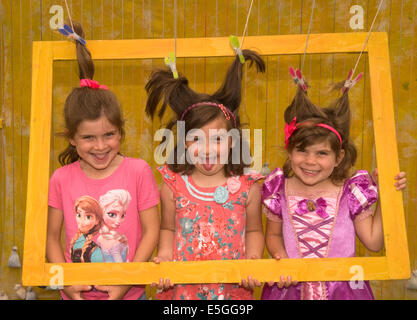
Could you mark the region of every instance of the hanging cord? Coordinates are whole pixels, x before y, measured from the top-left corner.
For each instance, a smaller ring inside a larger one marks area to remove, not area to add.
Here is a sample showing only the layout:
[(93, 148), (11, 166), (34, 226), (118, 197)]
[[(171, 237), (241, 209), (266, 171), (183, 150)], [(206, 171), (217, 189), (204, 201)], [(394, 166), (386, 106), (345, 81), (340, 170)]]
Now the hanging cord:
[(175, 60), (176, 62), (177, 52), (177, 0), (174, 0), (174, 50)]
[(315, 0), (313, 0), (312, 3), (312, 7), (310, 19), (308, 30), (305, 47), (303, 57), (302, 63), (300, 71), (302, 72), (303, 70), (304, 65), (305, 61), (306, 54), (309, 38), (311, 30), (312, 23), (314, 10), (315, 6)]
[(374, 24), (379, 13), (381, 8), (384, 1), (385, 0), (381, 0), (374, 18), (368, 33), (367, 37), (365, 41), (362, 49), (356, 63), (352, 73), (353, 76), (359, 63), (361, 57), (364, 51), (372, 31)]
[(244, 40), (248, 25), (249, 19), (251, 12), (254, 0), (251, 0), (251, 2), (249, 10), (247, 16), (245, 25), (240, 46), (239, 45), (239, 49), (240, 51), (243, 45), (244, 41)]
[(70, 22), (72, 30), (74, 30), (73, 24), (69, 9), (67, 2), (67, 0), (65, 0), (65, 1), (67, 12)]

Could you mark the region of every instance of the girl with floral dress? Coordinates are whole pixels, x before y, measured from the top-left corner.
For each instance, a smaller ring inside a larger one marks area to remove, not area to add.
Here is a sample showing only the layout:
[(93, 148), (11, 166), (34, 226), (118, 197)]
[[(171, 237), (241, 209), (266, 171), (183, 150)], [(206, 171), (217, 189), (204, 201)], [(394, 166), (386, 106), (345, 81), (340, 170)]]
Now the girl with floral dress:
[[(149, 96), (146, 109), (152, 118), (159, 103), (162, 99), (162, 108), (158, 115), (163, 116), (167, 103), (177, 116), (166, 126), (170, 129), (178, 122), (177, 131), (184, 125), (186, 138), (175, 146), (173, 153), (173, 161), (158, 169), (163, 179), (161, 190), (161, 226), (157, 257), (153, 261), (188, 261), (261, 258), (264, 246), (264, 241), (261, 216), (261, 187), (256, 181), (262, 177), (258, 174), (245, 172), (246, 165), (242, 160), (242, 144), (238, 111), (241, 99), (242, 64), (237, 56), (228, 71), (224, 82), (220, 89), (212, 95), (196, 93), (188, 87), (188, 80), (180, 75), (177, 80), (169, 70), (154, 71), (146, 87)], [(172, 287), (169, 279), (160, 279), (159, 288), (164, 290), (156, 295), (158, 299), (191, 299), (196, 300), (253, 299), (252, 290), (255, 285), (261, 285), (257, 280), (248, 277), (239, 284), (177, 284)], [(243, 50), (244, 58), (254, 63), (259, 71), (265, 72), (265, 65), (260, 56), (249, 50)], [(232, 138), (230, 132), (238, 133)], [(231, 159), (237, 155), (238, 161)]]

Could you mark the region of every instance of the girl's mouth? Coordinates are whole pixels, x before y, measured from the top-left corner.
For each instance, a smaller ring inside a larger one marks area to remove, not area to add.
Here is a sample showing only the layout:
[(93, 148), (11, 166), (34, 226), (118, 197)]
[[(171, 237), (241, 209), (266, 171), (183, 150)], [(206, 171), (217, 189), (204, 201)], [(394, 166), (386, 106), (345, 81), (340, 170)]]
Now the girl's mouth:
[(210, 171), (214, 166), (214, 164), (206, 163), (201, 165), (203, 166), (203, 167), (206, 171)]
[(92, 155), (95, 159), (99, 161), (103, 161), (106, 160), (108, 153), (108, 152), (106, 153), (96, 154), (92, 154)]
[(202, 157), (199, 162), (206, 171), (208, 171), (212, 170), (212, 169), (216, 163), (216, 158), (214, 157)]
[(314, 176), (316, 175), (321, 171), (317, 170), (310, 170), (302, 168), (301, 167), (302, 172), (306, 175), (309, 176)]

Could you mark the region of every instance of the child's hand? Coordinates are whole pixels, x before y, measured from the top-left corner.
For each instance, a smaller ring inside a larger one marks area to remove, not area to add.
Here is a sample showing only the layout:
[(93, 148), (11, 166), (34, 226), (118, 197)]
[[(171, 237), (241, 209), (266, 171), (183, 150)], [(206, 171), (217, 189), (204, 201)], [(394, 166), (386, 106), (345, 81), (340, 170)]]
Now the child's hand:
[(239, 284), (239, 285), (248, 290), (252, 290), (256, 287), (257, 287), (261, 286), (261, 282), (260, 282), (256, 279), (254, 279), (250, 276), (248, 276), (247, 281), (244, 279), (243, 278)]
[[(294, 280), (293, 281), (291, 276), (286, 277), (288, 278), (286, 280), (284, 275), (281, 275), (280, 277), (280, 281), (276, 283), (279, 288), (281, 288), (280, 289), (284, 287), (287, 288), (292, 285), (296, 286), (298, 282)], [(281, 258), (278, 254), (274, 254), (276, 255), (273, 255), (273, 258), (277, 260), (280, 260)], [(271, 281), (267, 282), (268, 286), (273, 286), (275, 283), (274, 281)]]
[[(393, 178), (398, 181), (393, 185), (395, 186), (397, 191), (398, 191), (402, 190), (406, 188), (406, 184), (407, 180), (406, 177), (406, 173), (402, 171), (402, 172), (399, 173)], [(372, 174), (373, 177), (376, 183), (378, 183), (378, 172), (377, 168), (375, 168)]]
[[(254, 279), (250, 276), (249, 275), (246, 281), (246, 279), (242, 279), (239, 284), (239, 285), (248, 290), (252, 290), (256, 287), (257, 287), (261, 286), (261, 282), (260, 282), (256, 279)], [(259, 259), (260, 257), (256, 255), (253, 255), (249, 258), (252, 259)]]
[(74, 300), (85, 300), (83, 296), (82, 297), (82, 292), (90, 291), (92, 288), (92, 286), (86, 285), (73, 285), (71, 286), (64, 286), (63, 292), (71, 299)]
[[(285, 280), (285, 276), (283, 275), (280, 276), (280, 281), (275, 284), (280, 288), (280, 289), (284, 287), (287, 288), (292, 285), (296, 286), (298, 282), (294, 280), (292, 280), (291, 276), (288, 276)], [(270, 281), (266, 283), (269, 285), (267, 286), (273, 286), (275, 283), (274, 281)]]
[[(154, 283), (151, 284), (151, 287), (157, 287), (158, 290), (166, 290), (171, 289), (174, 285), (168, 278), (164, 280), (165, 279), (161, 278), (158, 284)], [(173, 259), (171, 259), (164, 257), (160, 257), (157, 256), (153, 258), (153, 262), (157, 264), (158, 264), (161, 262), (171, 261)]]
[(107, 286), (98, 285), (94, 286), (97, 290), (106, 292), (109, 296), (108, 300), (122, 300), (125, 295), (129, 290), (132, 286), (128, 285), (117, 285)]
[(394, 179), (398, 181), (394, 184), (396, 188), (397, 191), (402, 190), (406, 188), (406, 184), (407, 180), (406, 177), (406, 173), (404, 172), (400, 172), (400, 173), (396, 175)]

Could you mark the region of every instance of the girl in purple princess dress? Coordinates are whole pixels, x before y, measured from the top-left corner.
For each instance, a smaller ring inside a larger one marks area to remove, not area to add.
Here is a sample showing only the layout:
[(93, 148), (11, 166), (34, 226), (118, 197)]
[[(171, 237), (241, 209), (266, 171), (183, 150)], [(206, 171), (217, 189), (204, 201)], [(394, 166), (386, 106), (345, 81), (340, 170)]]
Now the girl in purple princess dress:
[[(311, 103), (301, 85), (299, 85), (294, 100), (285, 112), (285, 145), (288, 157), (282, 169), (277, 168), (266, 178), (262, 190), (262, 199), (267, 220), (266, 237), (267, 249), (273, 258), (304, 258), (355, 257), (355, 233), (369, 251), (380, 251), (383, 246), (383, 234), (380, 207), (376, 205), (378, 197), (377, 185), (366, 170), (358, 170), (352, 175), (350, 171), (354, 165), (357, 155), (356, 149), (349, 137), (350, 111), (348, 96), (349, 87), (344, 89), (341, 97), (328, 108), (320, 108)], [(353, 289), (348, 281), (326, 282), (307, 282), (299, 283), (287, 281), (285, 287), (271, 283), (265, 284), (262, 295), (263, 300), (281, 300), (374, 299), (369, 283), (365, 281), (362, 288), (357, 286)], [(395, 177), (397, 190), (404, 189), (406, 181), (405, 173), (402, 172)], [(335, 85), (335, 88), (343, 88), (345, 83)]]

